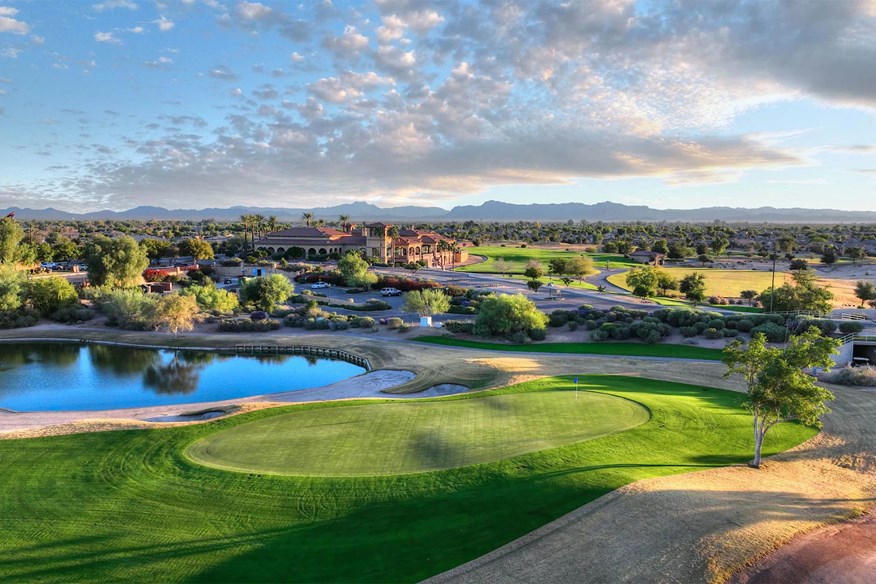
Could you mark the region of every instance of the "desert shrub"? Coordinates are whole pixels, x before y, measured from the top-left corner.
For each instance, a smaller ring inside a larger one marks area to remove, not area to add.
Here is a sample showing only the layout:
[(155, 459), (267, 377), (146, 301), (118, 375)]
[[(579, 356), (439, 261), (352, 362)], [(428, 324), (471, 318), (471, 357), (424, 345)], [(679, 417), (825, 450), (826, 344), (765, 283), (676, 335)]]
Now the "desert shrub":
[(454, 334), (464, 333), (465, 334), (471, 334), (475, 323), (471, 321), (457, 321), (451, 320), (443, 322), (443, 328)]
[(759, 333), (763, 333), (769, 342), (784, 342), (786, 339), (787, 331), (784, 326), (771, 322), (764, 322), (763, 324), (753, 327), (751, 331), (752, 335)]
[(857, 367), (844, 367), (836, 369), (828, 374), (824, 376), (824, 380), (836, 384), (852, 386), (876, 386), (876, 367), (868, 365)]
[(24, 328), (36, 325), (39, 319), (39, 313), (31, 309), (22, 307), (14, 310), (4, 310), (0, 311), (0, 329)]
[(509, 338), (517, 332), (522, 332), (528, 336), (535, 330), (544, 329), (549, 319), (545, 314), (538, 310), (533, 302), (521, 294), (492, 296), (483, 299), (478, 314), (473, 333), (483, 336), (504, 336)]
[(736, 325), (736, 329), (740, 332), (744, 332), (745, 333), (750, 332), (754, 325), (750, 319), (742, 318), (744, 319), (739, 320)]
[(723, 329), (722, 333), (724, 337), (734, 337), (738, 336), (739, 332), (738, 330), (728, 328), (724, 328), (726, 329)]
[(280, 321), (275, 319), (269, 319), (254, 321), (250, 319), (220, 319), (218, 331), (223, 332), (265, 332), (277, 330), (281, 327)]
[(711, 340), (720, 339), (724, 337), (722, 330), (710, 327), (706, 329), (703, 333), (706, 338)]
[(111, 291), (103, 297), (101, 309), (108, 317), (107, 324), (128, 330), (151, 330), (155, 328), (157, 304), (159, 296), (155, 294), (147, 294), (138, 289), (120, 289)]
[(404, 325), (404, 321), (398, 317), (392, 317), (387, 320), (387, 327), (390, 329), (396, 329)]
[(699, 321), (698, 321), (693, 324), (693, 327), (697, 330), (698, 334), (703, 334), (709, 327), (707, 322)]
[(572, 331), (576, 331), (579, 325), (580, 324), (576, 321), (569, 321), (567, 324), (569, 330)]
[(519, 344), (526, 344), (532, 342), (529, 336), (523, 330), (514, 332), (510, 335), (509, 339), (512, 343)]
[(836, 323), (829, 319), (820, 319), (802, 315), (796, 317), (790, 322), (789, 327), (790, 331), (795, 334), (804, 332), (812, 327), (816, 327), (825, 336), (829, 335), (835, 331), (837, 327)]
[(464, 287), (453, 285), (448, 285), (444, 290), (447, 295), (453, 297), (458, 297), (465, 296), (468, 290)]
[(545, 340), (546, 336), (546, 329), (532, 329), (529, 333), (529, 338), (534, 341), (541, 341)]
[(565, 326), (569, 319), (566, 311), (562, 310), (554, 310), (549, 316), (549, 320), (548, 325), (552, 327), (560, 327)]
[(331, 330), (348, 330), (350, 327), (350, 322), (346, 319), (332, 319), (329, 321)]
[(723, 297), (715, 295), (708, 297), (707, 302), (714, 305), (728, 305), (729, 301)]
[(54, 276), (38, 279), (28, 282), (26, 288), (26, 296), (33, 308), (43, 315), (48, 315), (68, 306), (78, 305), (79, 300), (78, 293), (70, 282), (64, 278)]
[(589, 331), (595, 330), (599, 325), (596, 320), (588, 319), (590, 320), (586, 320), (584, 324), (585, 328)]
[(79, 305), (70, 305), (56, 311), (49, 315), (49, 318), (58, 322), (66, 324), (85, 322), (94, 318), (95, 312), (89, 308)]
[(372, 289), (380, 289), (386, 287), (391, 287), (396, 288), (403, 292), (407, 292), (415, 290), (420, 290), (438, 288), (444, 287), (433, 280), (418, 279), (390, 276), (384, 276), (379, 278), (376, 282), (371, 285)]
[(687, 338), (696, 337), (699, 333), (695, 327), (691, 326), (684, 326), (680, 327), (680, 331), (683, 337)]
[(707, 323), (708, 328), (715, 328), (713, 329), (721, 330), (725, 328), (726, 324), (723, 318), (718, 318), (712, 319)]
[(388, 310), (392, 308), (390, 304), (384, 301), (377, 299), (368, 299), (365, 303), (357, 305), (343, 305), (344, 308), (355, 311), (377, 311)]
[(840, 332), (845, 333), (843, 334), (857, 333), (861, 332), (864, 328), (863, 323), (855, 321), (848, 321), (840, 323), (839, 328)]
[(367, 317), (355, 317), (351, 319), (350, 323), (352, 327), (357, 328), (364, 328), (368, 329), (376, 327), (376, 322), (374, 318), (365, 316)]
[(596, 329), (591, 331), (590, 336), (591, 340), (599, 342), (600, 341), (605, 341), (610, 339), (610, 334), (606, 331), (601, 329)]

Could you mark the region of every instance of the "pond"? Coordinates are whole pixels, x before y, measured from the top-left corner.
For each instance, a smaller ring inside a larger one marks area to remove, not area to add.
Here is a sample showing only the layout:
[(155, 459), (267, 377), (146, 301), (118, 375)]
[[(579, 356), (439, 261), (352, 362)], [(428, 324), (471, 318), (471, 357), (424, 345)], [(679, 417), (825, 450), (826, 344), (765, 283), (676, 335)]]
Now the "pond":
[(98, 410), (214, 401), (325, 386), (365, 372), (364, 368), (340, 360), (288, 355), (243, 356), (205, 351), (143, 349), (93, 344), (85, 345), (66, 343), (23, 343), (15, 345), (0, 344), (0, 407), (16, 411)]

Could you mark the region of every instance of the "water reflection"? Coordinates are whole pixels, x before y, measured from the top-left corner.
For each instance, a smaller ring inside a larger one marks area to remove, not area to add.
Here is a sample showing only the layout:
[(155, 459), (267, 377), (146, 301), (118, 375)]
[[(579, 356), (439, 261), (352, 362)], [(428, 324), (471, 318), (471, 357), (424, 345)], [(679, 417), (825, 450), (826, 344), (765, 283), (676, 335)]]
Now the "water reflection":
[(145, 349), (106, 345), (82, 345), (66, 343), (0, 345), (0, 407), (24, 411), (103, 409), (229, 399), (327, 385), (363, 372), (362, 368), (349, 363), (308, 356), (285, 354), (240, 355), (190, 350), (177, 351)]

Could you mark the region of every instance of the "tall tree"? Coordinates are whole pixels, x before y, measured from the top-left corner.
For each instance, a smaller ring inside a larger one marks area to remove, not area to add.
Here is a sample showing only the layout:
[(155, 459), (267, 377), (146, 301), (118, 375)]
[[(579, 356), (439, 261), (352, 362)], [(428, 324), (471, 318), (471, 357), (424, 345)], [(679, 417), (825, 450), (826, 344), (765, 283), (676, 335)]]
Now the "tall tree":
[(312, 212), (306, 212), (302, 213), (302, 219), (305, 223), (306, 227), (310, 227), (314, 216)]
[(648, 266), (634, 268), (627, 272), (625, 279), (627, 285), (631, 288), (634, 295), (644, 298), (655, 296), (659, 281), (659, 274), (656, 268)]
[(268, 217), (267, 222), (268, 229), (272, 232), (276, 232), (279, 224), (277, 216), (272, 215)]
[(876, 288), (872, 282), (857, 281), (855, 287), (855, 295), (861, 302), (861, 307), (863, 307), (865, 303), (872, 300), (876, 300)]
[(12, 263), (16, 261), (18, 257), (18, 248), (24, 236), (23, 230), (19, 223), (12, 217), (5, 217), (0, 222), (0, 263)]
[(341, 224), (343, 232), (347, 232), (347, 229), (349, 221), (350, 216), (346, 214), (342, 214), (340, 215), (339, 216), (339, 220)]
[(829, 368), (833, 363), (830, 356), (836, 352), (840, 342), (824, 336), (814, 326), (803, 334), (792, 336), (785, 349), (767, 347), (765, 334), (756, 333), (746, 347), (738, 338), (724, 348), (723, 361), (727, 367), (726, 376), (741, 374), (746, 387), (747, 397), (746, 405), (753, 415), (754, 447), (754, 458), (750, 464), (754, 468), (760, 467), (763, 442), (768, 431), (777, 424), (784, 421), (797, 420), (808, 426), (821, 427), (819, 416), (829, 411), (824, 402), (834, 399), (833, 394), (817, 385), (814, 378), (803, 370), (811, 368)]
[(101, 235), (94, 238), (88, 246), (88, 252), (86, 257), (89, 279), (95, 285), (105, 285), (115, 288), (129, 288), (142, 283), (142, 273), (149, 264), (149, 260), (144, 249), (132, 237), (126, 236), (111, 239)]
[(679, 285), (679, 290), (684, 293), (686, 298), (696, 304), (700, 303), (704, 299), (706, 290), (705, 277), (699, 273), (692, 273), (684, 276)]

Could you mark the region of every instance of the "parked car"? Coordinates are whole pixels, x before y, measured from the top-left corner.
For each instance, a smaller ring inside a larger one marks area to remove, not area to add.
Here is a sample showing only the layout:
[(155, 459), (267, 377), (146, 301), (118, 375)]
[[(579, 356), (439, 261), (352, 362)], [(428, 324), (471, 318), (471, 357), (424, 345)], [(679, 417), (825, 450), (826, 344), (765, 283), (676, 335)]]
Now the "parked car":
[(392, 287), (386, 287), (381, 289), (381, 294), (386, 297), (387, 296), (397, 296), (401, 295), (401, 291), (399, 289)]
[(311, 285), (311, 289), (319, 289), (326, 288), (330, 287), (330, 284), (326, 282), (321, 281), (314, 283)]

